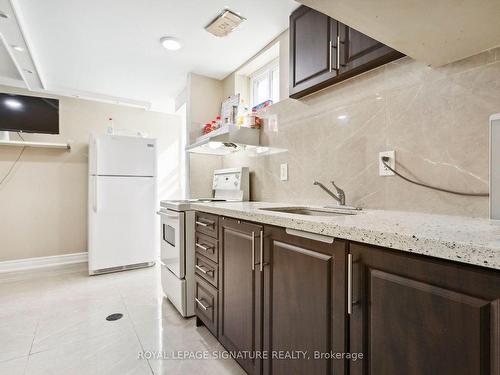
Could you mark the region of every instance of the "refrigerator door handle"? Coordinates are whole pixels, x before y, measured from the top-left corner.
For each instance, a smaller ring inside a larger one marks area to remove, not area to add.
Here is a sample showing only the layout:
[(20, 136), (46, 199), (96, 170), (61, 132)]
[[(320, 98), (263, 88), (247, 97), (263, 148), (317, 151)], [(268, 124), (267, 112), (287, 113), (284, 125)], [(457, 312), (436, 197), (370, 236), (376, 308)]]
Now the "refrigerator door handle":
[(93, 209), (96, 214), (98, 211), (98, 176), (94, 176), (94, 188), (93, 205)]
[(98, 159), (99, 155), (98, 150), (98, 140), (97, 138), (93, 138), (94, 152), (93, 152), (94, 174), (94, 184), (93, 205), (93, 210), (96, 214), (98, 211), (98, 178), (99, 173), (98, 166)]

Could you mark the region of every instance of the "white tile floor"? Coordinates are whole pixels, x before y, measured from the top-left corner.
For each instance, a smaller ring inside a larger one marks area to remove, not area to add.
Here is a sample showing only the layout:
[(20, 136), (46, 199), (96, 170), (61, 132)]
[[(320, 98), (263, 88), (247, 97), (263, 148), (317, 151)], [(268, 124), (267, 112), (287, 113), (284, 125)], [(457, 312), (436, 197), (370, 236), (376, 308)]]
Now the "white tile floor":
[[(66, 375), (101, 374), (244, 374), (243, 370), (232, 360), (212, 359), (140, 359), (140, 352), (148, 351), (170, 355), (179, 351), (198, 351), (211, 354), (225, 350), (204, 327), (195, 327), (194, 318), (184, 319), (162, 295), (158, 267), (90, 277), (86, 273), (86, 264), (61, 268), (0, 275), (0, 374), (10, 375), (25, 374), (62, 374)], [(116, 312), (124, 313), (124, 318), (114, 322), (105, 321), (105, 316)]]

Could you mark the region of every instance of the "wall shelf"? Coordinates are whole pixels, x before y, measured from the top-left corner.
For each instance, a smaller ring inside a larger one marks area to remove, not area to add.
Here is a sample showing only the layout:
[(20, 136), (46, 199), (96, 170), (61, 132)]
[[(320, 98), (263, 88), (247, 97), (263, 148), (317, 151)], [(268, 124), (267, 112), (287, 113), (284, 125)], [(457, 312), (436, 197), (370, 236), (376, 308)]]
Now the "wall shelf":
[(0, 140), (0, 146), (10, 146), (21, 147), (44, 148), (49, 148), (62, 149), (71, 150), (71, 146), (70, 143), (56, 143), (40, 142), (20, 141)]
[[(218, 155), (226, 155), (240, 150), (248, 145), (258, 146), (260, 137), (260, 129), (241, 127), (231, 124), (225, 124), (218, 129), (197, 138), (196, 142), (186, 147), (186, 151), (192, 153), (196, 153)], [(225, 145), (232, 145), (229, 147)]]

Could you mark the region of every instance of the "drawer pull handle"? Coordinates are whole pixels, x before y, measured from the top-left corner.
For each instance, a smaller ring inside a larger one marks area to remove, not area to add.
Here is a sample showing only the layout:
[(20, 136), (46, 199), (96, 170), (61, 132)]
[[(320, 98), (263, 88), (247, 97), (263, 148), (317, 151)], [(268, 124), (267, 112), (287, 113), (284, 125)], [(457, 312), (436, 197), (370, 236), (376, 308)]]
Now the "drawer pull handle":
[(194, 222), (197, 224), (195, 225), (199, 225), (205, 227), (213, 227), (215, 224), (215, 222), (211, 221), (207, 222), (203, 222), (203, 221), (198, 220)]
[(213, 249), (213, 247), (209, 247), (202, 245), (198, 243), (195, 243), (196, 247), (197, 247), (205, 251), (208, 251)]
[(195, 265), (196, 269), (197, 269), (204, 274), (206, 274), (212, 276), (213, 276), (213, 272), (215, 271), (211, 270), (207, 270), (202, 267), (198, 265)]
[(202, 300), (199, 299), (195, 297), (195, 300), (200, 307), (204, 310), (206, 311), (207, 310), (212, 307), (209, 305), (205, 306), (202, 301)]

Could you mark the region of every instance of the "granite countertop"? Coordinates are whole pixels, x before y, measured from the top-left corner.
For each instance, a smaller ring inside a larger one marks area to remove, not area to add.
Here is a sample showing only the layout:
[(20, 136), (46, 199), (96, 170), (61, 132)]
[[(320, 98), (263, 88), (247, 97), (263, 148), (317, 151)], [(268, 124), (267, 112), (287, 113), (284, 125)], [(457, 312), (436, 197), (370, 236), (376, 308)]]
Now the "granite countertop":
[(195, 210), (251, 221), (299, 230), (385, 247), (408, 252), (436, 257), (500, 270), (500, 222), (490, 221), (489, 219), (382, 210), (363, 210), (356, 215), (334, 216), (309, 216), (260, 210), (262, 208), (285, 207), (301, 207), (297, 205), (281, 203), (249, 202), (214, 202), (212, 203), (194, 203), (190, 206)]

